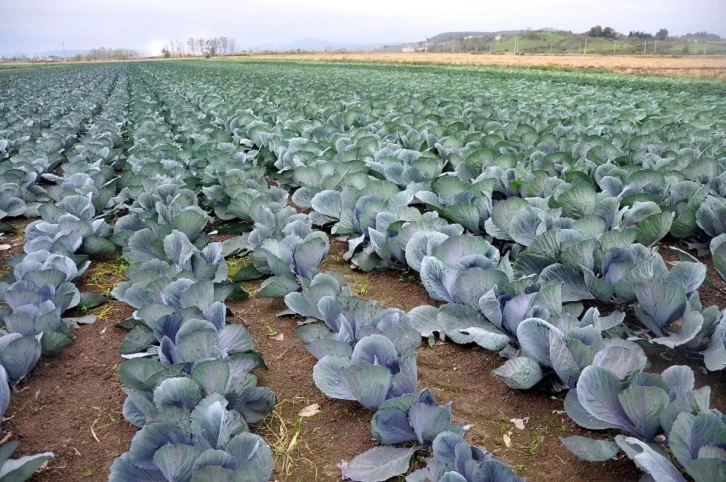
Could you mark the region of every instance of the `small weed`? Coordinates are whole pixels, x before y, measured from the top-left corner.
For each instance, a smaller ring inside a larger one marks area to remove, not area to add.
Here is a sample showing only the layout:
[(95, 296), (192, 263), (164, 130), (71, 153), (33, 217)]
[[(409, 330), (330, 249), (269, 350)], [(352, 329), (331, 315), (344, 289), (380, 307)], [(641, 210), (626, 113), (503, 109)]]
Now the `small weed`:
[(255, 294), (257, 290), (254, 284), (253, 284), (249, 282), (244, 282), (246, 283), (240, 283), (240, 286), (248, 293), (249, 293), (250, 297), (254, 297)]
[(528, 449), (529, 453), (534, 456), (537, 455), (540, 449), (542, 444), (544, 441), (544, 436), (542, 435), (537, 435), (530, 443)]
[(240, 258), (241, 257), (231, 257), (226, 259), (227, 266), (228, 270), (228, 279), (232, 280), (241, 269), (249, 267), (251, 264), (251, 258), (248, 256)]
[(95, 312), (91, 312), (97, 317), (97, 321), (105, 321), (108, 317), (109, 315), (112, 311), (112, 307), (108, 304), (104, 304), (95, 310)]
[(88, 283), (96, 286), (102, 290), (105, 295), (109, 295), (111, 291), (119, 279), (124, 280), (125, 278), (124, 274), (130, 264), (122, 257), (115, 258), (115, 260), (95, 263), (89, 272)]
[(515, 466), (515, 467), (518, 472), (524, 472), (525, 468), (523, 464), (519, 464)]
[(94, 475), (94, 469), (90, 467), (86, 467), (82, 472), (82, 476), (85, 477), (90, 477)]
[(368, 293), (370, 289), (370, 280), (357, 275), (356, 280), (354, 287), (355, 294), (362, 297)]
[(549, 430), (555, 431), (559, 428), (559, 424), (556, 418), (552, 416), (543, 417), (540, 423), (540, 426), (543, 431), (551, 431)]
[(274, 328), (267, 325), (266, 327), (268, 336), (273, 336), (278, 334), (278, 331)]
[(275, 465), (280, 466), (280, 472), (286, 476), (291, 475), (300, 461), (310, 466), (313, 470), (317, 479), (317, 467), (314, 462), (304, 455), (305, 452), (311, 453), (309, 446), (303, 439), (302, 435), (303, 417), (299, 417), (292, 423), (284, 419), (282, 412), (282, 406), (291, 401), (283, 399), (265, 419), (262, 423), (269, 434), (266, 438), (269, 443), (274, 455)]
[(418, 281), (418, 278), (415, 273), (414, 273), (410, 271), (404, 273), (399, 276), (399, 281), (405, 283), (414, 283)]

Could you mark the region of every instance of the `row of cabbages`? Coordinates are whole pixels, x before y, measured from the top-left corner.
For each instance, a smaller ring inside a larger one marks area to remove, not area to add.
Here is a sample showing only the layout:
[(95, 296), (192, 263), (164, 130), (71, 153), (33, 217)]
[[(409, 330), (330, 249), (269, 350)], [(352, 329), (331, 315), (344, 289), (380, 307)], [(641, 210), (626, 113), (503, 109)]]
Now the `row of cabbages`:
[[(198, 179), (211, 160), (204, 154), (210, 146), (199, 145), (195, 133), (203, 129), (203, 125), (182, 124), (176, 109), (161, 101), (137, 70), (132, 73), (128, 158), (120, 179), (121, 196), (128, 213), (117, 220), (112, 238), (123, 250), (123, 256), (129, 263), (127, 279), (113, 290), (113, 296), (135, 308), (133, 316), (119, 324), (130, 331), (120, 349), (126, 360), (119, 370), (127, 397), (123, 410), (125, 420), (141, 428), (132, 441), (130, 449), (112, 464), (110, 478), (112, 482), (153, 481), (234, 481), (267, 482), (273, 469), (272, 452), (264, 439), (250, 432), (248, 424), (259, 422), (275, 407), (275, 395), (267, 388), (257, 386), (252, 370), (265, 365), (248, 333), (241, 325), (227, 324), (225, 299), (247, 296), (237, 285), (228, 282), (222, 243), (212, 242), (203, 231), (210, 219), (197, 203)], [(231, 159), (236, 155), (234, 146), (214, 146)]]
[[(8, 137), (18, 141), (5, 151), (8, 158), (0, 163), (2, 193), (13, 193), (17, 196), (8, 201), (13, 208), (2, 211), (9, 217), (41, 217), (26, 227), (24, 254), (7, 260), (12, 270), (0, 280), (0, 298), (4, 304), (0, 326), (0, 421), (8, 407), (11, 391), (35, 366), (41, 355), (54, 353), (73, 341), (72, 327), (95, 321), (95, 317), (69, 318), (62, 315), (74, 307), (92, 308), (105, 301), (103, 296), (79, 292), (74, 283), (90, 266), (89, 255), (103, 251), (104, 239), (111, 231), (103, 216), (112, 205), (111, 197), (99, 197), (94, 185), (103, 185), (115, 175), (112, 166), (117, 161), (126, 104), (125, 76), (112, 72), (89, 72), (86, 86), (64, 93), (57, 109), (42, 110), (33, 102), (16, 106), (11, 103), (5, 117)], [(19, 442), (10, 442), (0, 448), (0, 480), (25, 481), (54, 454), (47, 453), (8, 460)], [(42, 179), (56, 183), (43, 187), (36, 183)], [(61, 175), (50, 174), (56, 168)]]
[(6, 232), (10, 227), (2, 219), (20, 217), (38, 217), (40, 202), (49, 201), (48, 193), (38, 185), (41, 175), (48, 175), (64, 158), (65, 153), (78, 142), (77, 133), (82, 130), (89, 119), (101, 109), (112, 81), (109, 75), (78, 74), (72, 75), (68, 72), (63, 76), (42, 79), (49, 84), (54, 80), (60, 82), (60, 86), (36, 85), (37, 78), (30, 80), (27, 84), (21, 81), (14, 82), (0, 93), (0, 179), (0, 228)]
[[(576, 126), (590, 115), (584, 108), (573, 114), (539, 105), (525, 113), (477, 104), (465, 105), (392, 96), (377, 102), (378, 92), (349, 92), (350, 84), (329, 88), (289, 70), (276, 80), (276, 93), (261, 78), (276, 71), (244, 74), (255, 81), (225, 83), (226, 76), (192, 67), (158, 69), (156, 80), (181, 93), (243, 144), (259, 150), (256, 162), (273, 170), (280, 187), (295, 189), (292, 202), (312, 211), (308, 218), (350, 241), (346, 258), (360, 269), (399, 268), (418, 271), (429, 294), (446, 305), (415, 308), (402, 322), (401, 313), (380, 316), (359, 300), (338, 302), (340, 281), (326, 274), (302, 281), (303, 292), (285, 298), (293, 312), (325, 321), (327, 329), (315, 324), (300, 330), (304, 341), (320, 360), (315, 371), (316, 383), (328, 396), (356, 400), (373, 410), (400, 393), (402, 384), (414, 391), (412, 352), (419, 343), (410, 330), (429, 337), (436, 331), (458, 343), (477, 343), (509, 359), (496, 373), (512, 388), (530, 388), (545, 378), (556, 389), (570, 389), (566, 409), (576, 422), (589, 429), (617, 428), (628, 434), (613, 441), (565, 438), (566, 447), (587, 460), (608, 460), (622, 448), (646, 472), (684, 480), (661, 449), (666, 444), (679, 463), (695, 480), (717, 480), (725, 464), (719, 448), (726, 444), (723, 415), (709, 407), (709, 388), (694, 390), (693, 373), (688, 367), (673, 367), (659, 375), (644, 373), (648, 360), (636, 341), (644, 340), (703, 356), (708, 369), (719, 370), (726, 366), (726, 315), (715, 306), (703, 308), (697, 290), (704, 282), (713, 287), (705, 266), (686, 252), (676, 251), (682, 262), (668, 263), (653, 246), (667, 235), (686, 240), (705, 239), (707, 243), (692, 247), (711, 249), (716, 271), (726, 277), (726, 161), (723, 157), (725, 126), (707, 107), (673, 106), (662, 95), (651, 105), (608, 104), (589, 127)], [(589, 299), (609, 303), (622, 310), (631, 305), (642, 328), (624, 324), (625, 316), (620, 310), (603, 317), (595, 308), (583, 309)], [(205, 94), (185, 82), (185, 77), (207, 81)], [(405, 471), (410, 455), (403, 451), (392, 465)], [(644, 121), (650, 111), (660, 115)]]
[(42, 69), (29, 69), (23, 72), (2, 73), (0, 81), (0, 160), (13, 157), (16, 163), (46, 157), (52, 162), (58, 160), (62, 154), (63, 146), (78, 132), (79, 124), (85, 114), (83, 108), (76, 109), (87, 100), (91, 102), (99, 99), (114, 73), (107, 69), (95, 70), (59, 69), (53, 73)]

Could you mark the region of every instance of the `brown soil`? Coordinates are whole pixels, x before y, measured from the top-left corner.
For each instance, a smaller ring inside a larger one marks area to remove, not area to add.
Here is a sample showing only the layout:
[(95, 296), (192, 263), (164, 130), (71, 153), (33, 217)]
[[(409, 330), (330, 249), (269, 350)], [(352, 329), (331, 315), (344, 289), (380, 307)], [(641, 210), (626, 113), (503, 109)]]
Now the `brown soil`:
[(136, 428), (122, 422), (121, 409), (124, 398), (117, 372), (121, 360), (117, 350), (126, 333), (114, 327), (113, 323), (131, 314), (131, 308), (120, 302), (110, 300), (102, 308), (109, 307), (108, 316), (75, 331), (76, 341), (55, 355), (43, 357), (36, 368), (13, 396), (6, 416), (12, 419), (4, 423), (4, 429), (14, 434), (12, 438), (21, 442), (17, 456), (49, 451), (56, 455), (32, 480), (40, 482), (108, 481), (108, 470), (114, 459), (127, 450)]
[[(36, 367), (13, 395), (6, 417), (10, 419), (3, 426), (13, 440), (22, 442), (15, 456), (52, 451), (56, 456), (31, 480), (39, 482), (107, 481), (109, 468), (114, 459), (127, 450), (136, 429), (123, 421), (121, 410), (124, 399), (117, 371), (121, 361), (118, 350), (126, 332), (112, 325), (130, 315), (133, 309), (120, 301), (110, 300), (89, 312), (97, 316), (97, 322), (73, 331), (76, 338), (73, 343), (54, 355), (42, 357)], [(115, 257), (94, 259), (90, 268), (76, 284), (80, 291), (104, 294), (124, 278), (111, 273), (110, 267), (116, 266), (119, 260)], [(16, 234), (11, 244), (20, 246), (13, 255), (22, 253), (23, 234)], [(73, 309), (67, 316), (81, 316), (85, 314)]]
[(363, 62), (410, 64), (434, 64), (480, 66), (485, 65), (512, 67), (527, 67), (607, 71), (625, 74), (660, 75), (726, 79), (726, 56), (685, 56), (611, 55), (477, 55), (469, 53), (415, 53), (409, 54), (398, 52), (351, 52), (349, 53), (255, 54), (238, 57), (229, 57), (224, 60), (273, 60)]
[(14, 233), (5, 233), (0, 240), (0, 244), (5, 244), (10, 245), (10, 249), (4, 251), (0, 251), (0, 276), (2, 276), (11, 269), (7, 264), (6, 260), (13, 257), (23, 254), (24, 238), (24, 234), (25, 228), (34, 220), (26, 219), (20, 219), (11, 223), (16, 232)]

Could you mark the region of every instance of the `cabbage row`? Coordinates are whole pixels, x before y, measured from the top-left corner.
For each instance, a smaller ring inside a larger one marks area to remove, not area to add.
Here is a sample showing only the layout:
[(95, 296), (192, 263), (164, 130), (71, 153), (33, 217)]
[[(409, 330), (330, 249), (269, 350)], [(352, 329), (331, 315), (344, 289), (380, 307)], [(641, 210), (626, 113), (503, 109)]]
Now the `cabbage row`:
[[(72, 327), (95, 321), (94, 315), (78, 318), (63, 317), (64, 313), (77, 306), (91, 308), (105, 301), (103, 296), (80, 292), (73, 283), (87, 270), (91, 262), (88, 256), (101, 252), (111, 229), (101, 216), (112, 203), (110, 197), (99, 197), (95, 185), (105, 184), (114, 171), (110, 166), (117, 160), (126, 105), (125, 90), (126, 75), (115, 71), (98, 70), (83, 73), (84, 85), (61, 93), (64, 97), (44, 100), (57, 106), (44, 112), (40, 107), (45, 102), (42, 98), (26, 104), (6, 104), (4, 136), (13, 141), (4, 143), (6, 158), (0, 164), (2, 188), (8, 208), (2, 211), (4, 217), (41, 217), (26, 227), (24, 254), (7, 260), (11, 270), (0, 280), (0, 298), (3, 302), (0, 329), (0, 420), (8, 408), (11, 390), (33, 370), (41, 355), (54, 353), (73, 341)], [(0, 480), (24, 481), (53, 456), (51, 452), (14, 459), (8, 459), (19, 443), (10, 442), (0, 447)], [(55, 182), (41, 187), (41, 181)], [(18, 94), (13, 88), (10, 94)]]
[[(249, 431), (249, 424), (261, 421), (274, 407), (277, 399), (269, 389), (257, 386), (252, 370), (265, 365), (248, 333), (241, 325), (227, 324), (225, 299), (247, 296), (237, 285), (228, 282), (222, 243), (212, 242), (203, 230), (210, 219), (197, 203), (198, 181), (206, 162), (196, 160), (201, 143), (195, 134), (205, 127), (158, 95), (142, 75), (131, 78), (130, 120), (128, 158), (119, 179), (121, 207), (129, 212), (117, 220), (112, 237), (129, 263), (126, 280), (113, 289), (113, 296), (135, 308), (132, 317), (119, 324), (130, 331), (120, 349), (127, 360), (119, 370), (127, 397), (123, 409), (124, 419), (141, 428), (132, 441), (130, 449), (112, 464), (109, 481), (268, 481), (272, 473), (272, 451), (263, 439)], [(235, 147), (228, 145), (225, 152), (233, 158)]]

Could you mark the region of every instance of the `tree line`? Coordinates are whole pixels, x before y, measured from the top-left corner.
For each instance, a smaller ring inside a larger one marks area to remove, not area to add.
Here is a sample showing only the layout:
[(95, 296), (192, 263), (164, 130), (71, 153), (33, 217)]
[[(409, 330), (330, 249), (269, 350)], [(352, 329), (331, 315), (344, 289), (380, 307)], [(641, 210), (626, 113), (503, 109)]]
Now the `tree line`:
[(177, 57), (194, 57), (198, 56), (211, 57), (219, 55), (231, 54), (237, 52), (236, 41), (232, 38), (221, 36), (222, 37), (204, 38), (197, 38), (189, 37), (185, 43), (181, 40), (173, 40), (163, 47), (162, 52), (162, 56), (166, 58)]
[(88, 61), (111, 60), (125, 60), (143, 57), (140, 53), (134, 50), (121, 48), (107, 48), (101, 47), (99, 48), (89, 50), (86, 54), (79, 54), (73, 57), (73, 60), (78, 61)]
[[(662, 40), (667, 40), (669, 37), (669, 33), (668, 29), (662, 28), (655, 34), (642, 31), (630, 31), (628, 35), (629, 38), (651, 39)], [(599, 25), (595, 25), (587, 33), (588, 36), (593, 37), (609, 38), (613, 39), (618, 37), (619, 33), (614, 29), (608, 26), (604, 27), (604, 28)]]

